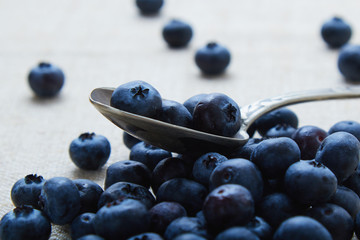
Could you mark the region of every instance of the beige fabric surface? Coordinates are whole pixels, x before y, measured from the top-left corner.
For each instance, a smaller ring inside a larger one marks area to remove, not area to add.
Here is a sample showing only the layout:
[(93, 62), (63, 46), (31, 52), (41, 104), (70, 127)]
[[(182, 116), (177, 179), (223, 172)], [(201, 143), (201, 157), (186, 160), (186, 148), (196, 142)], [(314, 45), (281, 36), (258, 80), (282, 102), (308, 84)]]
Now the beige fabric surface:
[[(344, 80), (339, 73), (336, 64), (338, 51), (327, 48), (321, 39), (319, 33), (322, 22), (335, 15), (344, 17), (354, 28), (351, 43), (360, 44), (360, 0), (308, 0), (296, 1), (274, 0), (270, 1), (262, 0), (245, 1), (239, 0), (167, 0), (160, 14), (148, 18), (139, 14), (133, 0), (64, 0), (60, 1), (38, 0), (0, 0), (0, 106), (1, 110), (0, 127), (0, 216), (13, 209), (10, 197), (10, 190), (15, 181), (31, 173), (36, 173), (48, 178), (62, 176), (73, 179), (86, 178), (93, 180), (103, 186), (106, 167), (117, 161), (128, 159), (129, 151), (122, 143), (122, 131), (99, 114), (89, 102), (88, 97), (92, 89), (99, 87), (115, 87), (126, 82), (139, 79), (147, 81), (157, 88), (163, 97), (181, 102), (198, 93), (221, 92), (229, 95), (241, 106), (262, 98), (292, 91), (349, 85)], [(298, 115), (301, 125), (316, 125), (326, 130), (339, 120), (360, 120), (359, 100), (345, 100), (302, 104), (291, 107)], [(112, 147), (111, 157), (105, 167), (98, 171), (82, 171), (71, 162), (68, 152), (69, 143), (80, 134), (88, 131), (103, 135), (109, 139)], [(62, 68), (66, 76), (66, 82), (59, 96), (53, 99), (41, 100), (34, 97), (27, 83), (27, 73), (40, 61), (48, 61)], [(232, 61), (225, 74), (214, 78), (205, 78), (194, 64), (194, 52), (210, 41), (215, 41), (228, 47), (232, 55)], [(174, 17), (191, 23), (194, 30), (194, 36), (188, 48), (174, 50), (167, 47), (161, 36), (162, 26)], [(67, 226), (53, 228), (52, 239), (69, 239)]]

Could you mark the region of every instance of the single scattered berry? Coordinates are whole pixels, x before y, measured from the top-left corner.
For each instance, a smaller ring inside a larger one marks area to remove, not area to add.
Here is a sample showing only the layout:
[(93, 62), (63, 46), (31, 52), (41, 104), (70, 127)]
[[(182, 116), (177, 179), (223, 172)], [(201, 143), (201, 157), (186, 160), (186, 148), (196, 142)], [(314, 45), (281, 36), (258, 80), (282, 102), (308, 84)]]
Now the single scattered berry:
[(111, 150), (110, 144), (106, 137), (101, 135), (97, 135), (94, 133), (83, 133), (77, 138), (72, 141), (69, 148), (69, 152), (71, 159), (75, 165), (82, 169), (87, 170), (97, 170), (105, 164), (109, 158)]
[(347, 43), (350, 39), (352, 34), (352, 30), (350, 25), (341, 18), (339, 17), (334, 17), (324, 22), (324, 23), (321, 28), (321, 35), (324, 41), (332, 48), (338, 48), (342, 46)]
[(163, 29), (162, 34), (164, 39), (170, 47), (178, 48), (179, 47), (183, 47), (187, 45), (190, 41), (192, 37), (193, 33), (193, 31), (191, 27), (188, 23), (178, 20), (172, 20), (163, 27)]
[(351, 82), (360, 82), (360, 45), (345, 45), (340, 51), (338, 56), (338, 60), (337, 62), (340, 73), (345, 77), (345, 79)]
[(159, 12), (159, 11), (163, 5), (164, 4), (164, 0), (136, 0), (136, 6), (140, 9), (141, 13), (146, 15), (149, 14), (155, 14)]
[(30, 72), (28, 76), (28, 81), (31, 88), (38, 97), (43, 98), (48, 98), (53, 97), (59, 93), (63, 86), (65, 78), (63, 71), (58, 67), (49, 63), (41, 62), (38, 66), (34, 67)]
[(209, 42), (206, 46), (199, 49), (197, 51), (195, 55), (195, 60), (196, 64), (204, 74), (211, 75), (217, 75), (223, 73), (228, 66), (230, 62), (231, 56), (229, 50), (225, 47), (221, 45), (214, 42)]

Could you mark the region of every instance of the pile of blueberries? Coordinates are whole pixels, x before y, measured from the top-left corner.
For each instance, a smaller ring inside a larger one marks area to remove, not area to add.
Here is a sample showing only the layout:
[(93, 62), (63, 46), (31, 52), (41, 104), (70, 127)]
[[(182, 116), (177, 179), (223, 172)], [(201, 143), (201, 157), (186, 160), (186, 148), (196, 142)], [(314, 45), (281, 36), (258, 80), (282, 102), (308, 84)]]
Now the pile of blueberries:
[[(224, 240), (286, 240), (290, 239), (339, 240), (351, 240), (354, 234), (360, 235), (360, 170), (359, 166), (360, 143), (360, 123), (353, 121), (342, 121), (335, 124), (327, 131), (312, 125), (298, 127), (297, 115), (288, 108), (280, 108), (261, 117), (253, 124), (250, 139), (244, 146), (229, 153), (215, 152), (205, 152), (178, 154), (150, 145), (124, 133), (124, 143), (130, 150), (129, 160), (114, 162), (107, 169), (103, 188), (91, 180), (56, 177), (46, 180), (39, 176), (31, 174), (16, 182), (11, 191), (11, 198), (16, 208), (2, 217), (0, 224), (0, 239), (49, 239), (51, 232), (51, 224), (70, 225), (72, 239), (87, 240), (127, 240), (201, 240), (205, 239)], [(168, 122), (231, 137), (241, 121), (238, 105), (226, 95), (217, 93), (201, 94), (188, 99), (182, 104), (162, 99), (158, 91), (148, 83), (141, 81), (134, 81), (121, 85), (114, 90), (110, 104), (119, 109)], [(71, 142), (69, 150), (71, 158), (78, 167), (91, 170), (97, 169), (105, 163), (110, 153), (110, 144), (105, 137), (91, 133), (84, 133)], [(222, 112), (216, 116), (216, 123), (207, 123), (214, 112)], [(195, 127), (196, 117), (203, 120), (204, 128)]]
[[(46, 180), (41, 176), (30, 174), (19, 180), (12, 187), (11, 198), (15, 208), (3, 216), (0, 222), (0, 240), (12, 239), (45, 240), (50, 238), (52, 225), (70, 225), (72, 239), (87, 240), (201, 240), (205, 239), (224, 240), (301, 240), (305, 239), (322, 240), (350, 240), (355, 234), (360, 237), (360, 170), (359, 165), (360, 143), (360, 123), (353, 121), (342, 121), (335, 124), (327, 131), (312, 125), (298, 127), (298, 118), (294, 112), (286, 108), (279, 108), (258, 119), (247, 132), (251, 137), (245, 145), (231, 152), (203, 152), (180, 154), (170, 152), (148, 144), (124, 133), (123, 138), (125, 144), (130, 150), (129, 160), (113, 163), (107, 169), (103, 187), (88, 179), (70, 179), (63, 177), (54, 177)], [(232, 136), (239, 130), (241, 123), (240, 109), (234, 100), (222, 93), (200, 94), (192, 97), (181, 104), (175, 101), (162, 99), (160, 93), (148, 83), (141, 81), (133, 81), (117, 87), (111, 98), (110, 106), (126, 111), (173, 124), (223, 136)], [(324, 41), (332, 48), (342, 47), (338, 61), (339, 70), (349, 81), (360, 81), (360, 46), (346, 45), (351, 36), (351, 27), (338, 17), (325, 22), (321, 31)], [(109, 141), (103, 136), (92, 133), (84, 133), (70, 143), (69, 152), (71, 159), (77, 167), (87, 170), (96, 170), (104, 166), (110, 155), (111, 149)], [(29, 84), (37, 96), (45, 98), (57, 95), (64, 83), (64, 75), (60, 68), (48, 63), (41, 63), (29, 74)], [(210, 43), (196, 53), (195, 62), (204, 74), (218, 74), (224, 72), (230, 61), (230, 53), (226, 48), (216, 43)], [(193, 33), (190, 25), (175, 19), (163, 28), (163, 38), (173, 48), (186, 46), (191, 39)], [(157, 13), (163, 5), (163, 0), (137, 0), (136, 4), (144, 15)]]

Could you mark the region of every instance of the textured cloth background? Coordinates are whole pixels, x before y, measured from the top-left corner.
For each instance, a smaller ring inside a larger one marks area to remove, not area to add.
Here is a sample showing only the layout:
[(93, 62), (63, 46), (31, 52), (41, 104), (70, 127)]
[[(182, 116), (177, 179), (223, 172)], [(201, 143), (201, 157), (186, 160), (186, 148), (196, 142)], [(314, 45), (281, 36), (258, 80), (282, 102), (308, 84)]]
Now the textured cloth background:
[[(0, 127), (0, 216), (14, 209), (10, 197), (10, 190), (15, 181), (30, 173), (36, 173), (48, 178), (62, 176), (73, 179), (86, 178), (93, 180), (103, 186), (106, 167), (117, 161), (128, 159), (129, 151), (122, 143), (122, 131), (99, 114), (89, 102), (88, 97), (92, 89), (99, 87), (115, 87), (126, 82), (139, 79), (147, 81), (157, 88), (163, 97), (181, 102), (198, 93), (221, 92), (229, 95), (241, 106), (259, 99), (291, 91), (348, 85), (339, 74), (336, 63), (339, 51), (328, 49), (320, 37), (320, 29), (322, 22), (335, 15), (341, 16), (354, 27), (351, 43), (360, 44), (360, 2), (356, 0), (305, 0), (301, 1), (267, 0), (244, 1), (240, 0), (167, 0), (160, 14), (156, 16), (146, 17), (139, 14), (133, 0), (65, 0), (59, 1), (37, 0), (0, 0), (0, 106), (1, 110)], [(346, 100), (304, 104), (291, 107), (298, 115), (301, 125), (316, 125), (326, 130), (337, 121), (348, 120), (360, 121), (359, 100)], [(70, 160), (68, 150), (70, 142), (80, 134), (88, 131), (106, 136), (111, 143), (112, 153), (107, 165), (99, 171), (84, 171), (77, 168)], [(40, 100), (34, 97), (27, 83), (27, 73), (40, 61), (48, 61), (62, 68), (66, 76), (66, 81), (60, 95), (54, 99)], [(214, 78), (206, 78), (198, 70), (193, 59), (196, 50), (210, 41), (215, 41), (228, 47), (232, 55), (232, 61), (225, 74)], [(190, 45), (184, 49), (169, 49), (162, 39), (161, 32), (162, 26), (174, 17), (188, 22), (193, 26), (194, 36)], [(69, 239), (67, 226), (53, 228), (52, 239)]]

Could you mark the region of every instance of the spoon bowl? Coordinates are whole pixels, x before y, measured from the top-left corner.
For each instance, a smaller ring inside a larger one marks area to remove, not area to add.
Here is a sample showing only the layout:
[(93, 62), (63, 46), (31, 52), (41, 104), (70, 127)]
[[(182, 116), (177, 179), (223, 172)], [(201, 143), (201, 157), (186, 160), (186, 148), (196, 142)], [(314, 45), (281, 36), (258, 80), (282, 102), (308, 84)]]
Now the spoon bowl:
[(101, 114), (121, 129), (133, 136), (145, 142), (169, 151), (178, 153), (209, 152), (218, 152), (225, 153), (236, 149), (242, 146), (248, 141), (249, 137), (246, 131), (254, 121), (263, 115), (275, 109), (288, 105), (305, 102), (335, 99), (360, 98), (360, 91), (356, 88), (344, 87), (346, 88), (322, 89), (289, 93), (274, 97), (263, 99), (251, 104), (241, 107), (241, 111), (242, 125), (238, 133), (232, 137), (226, 137), (207, 133), (184, 127), (179, 126), (120, 110), (110, 106), (110, 99), (115, 88), (96, 88), (91, 92), (89, 100)]
[(249, 137), (246, 132), (242, 132), (233, 137), (225, 137), (207, 133), (171, 124), (154, 119), (138, 115), (117, 109), (110, 106), (110, 101), (114, 88), (96, 88), (91, 92), (90, 101), (100, 113), (113, 123), (131, 135), (143, 141), (166, 150), (179, 153), (206, 151), (208, 149), (213, 149), (222, 152), (236, 148), (245, 144)]

